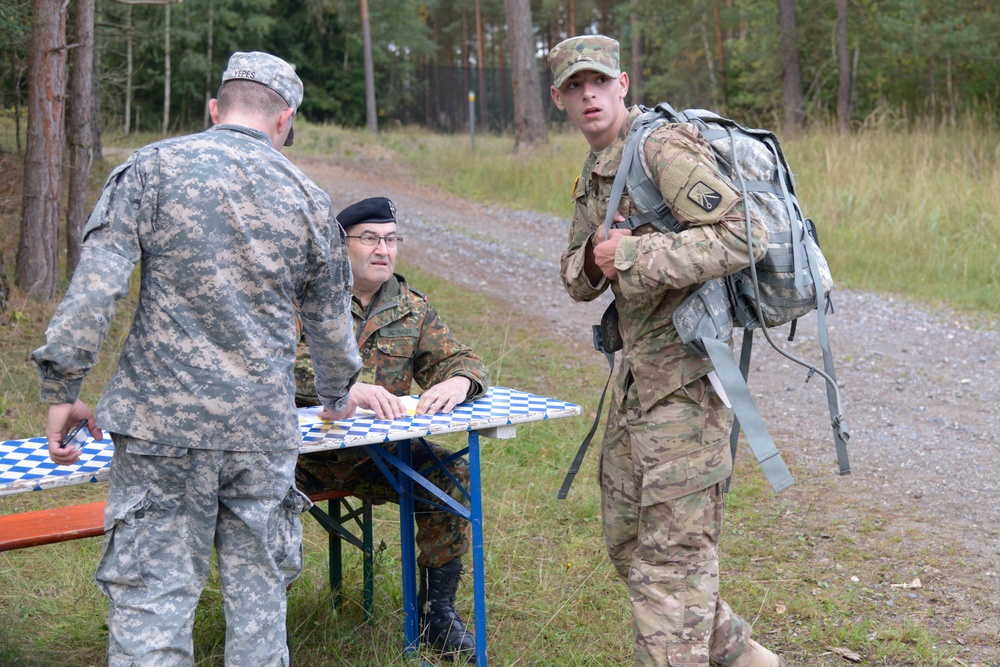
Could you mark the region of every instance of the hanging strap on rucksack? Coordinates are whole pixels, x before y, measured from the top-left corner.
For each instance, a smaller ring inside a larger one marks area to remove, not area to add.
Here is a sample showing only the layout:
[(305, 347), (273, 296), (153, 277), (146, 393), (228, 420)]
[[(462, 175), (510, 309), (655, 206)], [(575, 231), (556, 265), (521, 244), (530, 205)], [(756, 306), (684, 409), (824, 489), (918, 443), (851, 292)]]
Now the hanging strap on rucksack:
[(729, 343), (733, 333), (733, 321), (726, 279), (717, 278), (708, 281), (676, 309), (673, 316), (673, 323), (683, 343), (701, 356), (710, 357), (727, 399), (735, 415), (734, 428), (730, 443), (735, 462), (737, 428), (742, 428), (754, 454), (774, 491), (779, 492), (794, 483), (792, 477), (775, 445), (751, 396), (743, 374), (733, 358)]
[(603, 412), (604, 401), (614, 373), (614, 354), (623, 347), (618, 325), (618, 317), (616, 305), (613, 300), (605, 311), (600, 325), (593, 325), (593, 343), (595, 348), (603, 353), (609, 364), (609, 375), (601, 395), (594, 420), (590, 429), (583, 440), (566, 475), (557, 496), (560, 500), (565, 499), (578, 471), (581, 467), (587, 451), (596, 432)]
[[(754, 292), (753, 302), (756, 308), (757, 324), (769, 344), (781, 355), (808, 370), (807, 381), (815, 374), (820, 375), (826, 382), (829, 411), (839, 466), (842, 475), (851, 473), (846, 445), (850, 435), (842, 410), (838, 384), (835, 378), (833, 359), (825, 317), (828, 305), (823, 289), (818, 260), (809, 243), (792, 243), (794, 254), (803, 248), (807, 258), (802, 258), (793, 254), (793, 263), (797, 265), (804, 261), (808, 264), (815, 288), (820, 347), (822, 351), (824, 370), (788, 352), (772, 339), (763, 314), (760, 309), (761, 302), (755, 264), (751, 262), (748, 268)], [(734, 161), (733, 170), (740, 186), (744, 201), (748, 201), (748, 187), (738, 161)], [(807, 220), (801, 229), (791, 231), (802, 235), (809, 234), (816, 240), (815, 226)], [(783, 179), (779, 179), (783, 199), (789, 207), (793, 200)], [(749, 206), (745, 206), (746, 228), (747, 238), (752, 239), (752, 224)], [(769, 138), (765, 143), (777, 158), (781, 153)], [(726, 127), (727, 131), (735, 150), (735, 138), (732, 127)], [(747, 351), (747, 371), (750, 351)], [(745, 386), (746, 378), (745, 372), (742, 377)], [(744, 326), (752, 332), (753, 326)], [(798, 216), (792, 215), (791, 219), (796, 220)], [(749, 441), (750, 434), (744, 429)]]

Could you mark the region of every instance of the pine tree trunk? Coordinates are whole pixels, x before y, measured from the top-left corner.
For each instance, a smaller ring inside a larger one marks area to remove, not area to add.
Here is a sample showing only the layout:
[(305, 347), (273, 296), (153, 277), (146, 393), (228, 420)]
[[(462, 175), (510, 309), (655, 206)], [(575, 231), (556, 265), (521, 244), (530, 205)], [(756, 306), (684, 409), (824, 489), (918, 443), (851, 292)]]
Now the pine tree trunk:
[(804, 100), (799, 52), (797, 42), (797, 23), (794, 0), (778, 0), (778, 13), (783, 73), (784, 118), (786, 131), (793, 133), (803, 130), (805, 123)]
[(5, 313), (8, 307), (10, 298), (10, 291), (9, 284), (7, 279), (3, 248), (0, 246), (0, 314)]
[(726, 56), (724, 34), (722, 27), (721, 12), (717, 3), (714, 7), (714, 16), (715, 24), (721, 86), (721, 113), (723, 116), (728, 115), (728, 97)]
[(486, 57), (485, 28), (482, 16), (480, 0), (476, 0), (475, 5), (475, 16), (477, 40), (477, 54), (478, 90), (478, 109), (479, 121), (484, 131), (489, 129), (487, 113), (486, 84)]
[(514, 103), (515, 142), (514, 151), (533, 145), (547, 138), (534, 43), (530, 0), (505, 0), (505, 7), (512, 67), (512, 83)]
[(640, 104), (644, 103), (643, 86), (643, 60), (638, 0), (632, 0), (630, 17), (631, 35), (631, 63), (629, 68), (630, 80), (630, 92), (632, 104)]
[(74, 30), (74, 40), (76, 47), (70, 53), (70, 70), (67, 136), (70, 154), (69, 185), (66, 224), (66, 241), (67, 247), (66, 276), (71, 277), (80, 259), (83, 228), (87, 217), (86, 202), (92, 154), (92, 109), (94, 37), (94, 0), (79, 0), (75, 3)]
[(169, 132), (170, 116), (171, 78), (171, 5), (168, 1), (165, 5), (164, 51), (164, 96), (163, 113), (161, 133), (165, 135)]
[(205, 78), (203, 120), (203, 128), (208, 129), (211, 125), (211, 121), (209, 109), (209, 102), (214, 97), (213, 85), (213, 51), (214, 29), (214, 5), (212, 0), (209, 0), (207, 11), (207, 28), (206, 51), (206, 59), (208, 63)]
[(14, 281), (21, 290), (35, 297), (49, 299), (56, 296), (60, 191), (60, 172), (63, 160), (65, 87), (66, 75), (65, 13), (62, 0), (34, 0), (29, 58), (28, 126), (26, 154), (24, 168), (22, 215)]
[(850, 54), (848, 44), (848, 0), (837, 0), (837, 36), (838, 68), (839, 80), (837, 106), (838, 126), (840, 132), (845, 134), (850, 132), (851, 128), (850, 108), (851, 82)]
[[(96, 48), (96, 38), (93, 56), (93, 64), (91, 80), (92, 85), (91, 98), (92, 105), (91, 110), (91, 163), (100, 162), (103, 158), (103, 146), (101, 138), (102, 131), (100, 97), (100, 77), (101, 69), (99, 52)], [(101, 22), (100, 14), (95, 11), (95, 26)]]
[[(127, 135), (131, 132), (131, 106), (133, 87), (132, 88), (133, 65), (133, 32), (134, 28), (132, 20), (132, 5), (126, 6), (126, 71), (125, 94), (124, 119), (124, 134)], [(134, 128), (138, 131), (138, 127)]]
[(374, 79), (371, 32), (367, 0), (360, 0), (360, 6), (364, 56), (364, 69), (366, 112), (366, 122), (368, 130), (373, 134), (378, 134), (377, 112)]

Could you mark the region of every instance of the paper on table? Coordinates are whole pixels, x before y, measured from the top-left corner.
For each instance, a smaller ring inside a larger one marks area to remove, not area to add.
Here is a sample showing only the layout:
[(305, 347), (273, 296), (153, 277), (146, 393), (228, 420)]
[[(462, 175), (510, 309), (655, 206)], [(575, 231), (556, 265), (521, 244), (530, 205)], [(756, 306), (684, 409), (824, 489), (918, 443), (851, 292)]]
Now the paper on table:
[[(400, 397), (404, 405), (407, 417), (416, 415), (416, 408), (420, 398), (416, 396), (404, 396)], [(375, 415), (374, 411), (362, 408), (357, 408), (356, 412), (356, 416), (367, 417)]]

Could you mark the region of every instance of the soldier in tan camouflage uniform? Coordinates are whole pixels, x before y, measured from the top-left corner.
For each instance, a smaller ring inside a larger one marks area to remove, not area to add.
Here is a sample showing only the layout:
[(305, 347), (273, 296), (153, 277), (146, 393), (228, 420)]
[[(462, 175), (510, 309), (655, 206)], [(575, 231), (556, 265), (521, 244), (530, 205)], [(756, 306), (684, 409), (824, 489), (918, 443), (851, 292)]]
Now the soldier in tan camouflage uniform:
[[(489, 372), (482, 360), (454, 337), (423, 294), (408, 286), (404, 277), (393, 272), (401, 237), (397, 233), (395, 209), (389, 198), (375, 197), (348, 206), (336, 217), (347, 233), (347, 247), (354, 279), (352, 306), (354, 328), (364, 365), (358, 383), (351, 389), (351, 397), (360, 407), (373, 410), (378, 419), (400, 418), (406, 414), (400, 397), (410, 394), (414, 382), (424, 389), (416, 408), (418, 415), (450, 412), (457, 404), (483, 396), (489, 385)], [(474, 638), (455, 609), (455, 596), (462, 571), (461, 557), (469, 550), (470, 526), (467, 521), (445, 510), (418, 511), (416, 539), (421, 569), (420, 624), (425, 637), (437, 649), (475, 660)], [(364, 451), (350, 448), (300, 456), (296, 474), (299, 487), (309, 492), (332, 489), (347, 491), (357, 496), (378, 501), (399, 502), (398, 493)], [(302, 346), (296, 366), (298, 405), (316, 405), (312, 365), (308, 351)], [(422, 470), (452, 455), (449, 450), (421, 439), (412, 441), (413, 469)], [(468, 508), (468, 500), (437, 466), (426, 476)], [(469, 478), (468, 460), (459, 457), (445, 467), (467, 489)], [(417, 490), (418, 497), (432, 498), (423, 488)], [(395, 444), (386, 447), (395, 455)]]
[[(216, 126), (206, 132), (156, 143), (141, 149), (112, 172), (85, 230), (81, 260), (67, 293), (46, 331), (47, 344), (31, 355), (41, 372), (41, 398), (50, 404), (46, 431), (51, 459), (62, 465), (78, 460), (78, 449), (60, 444), (69, 427), (84, 418), (95, 438), (108, 430), (115, 444), (105, 516), (105, 546), (95, 579), (108, 598), (109, 666), (193, 666), (192, 626), (198, 599), (208, 577), (212, 548), (216, 548), (227, 626), (224, 663), (236, 667), (289, 665), (285, 626), (286, 588), (300, 573), (302, 562), (300, 513), (311, 503), (294, 485), (294, 470), (301, 439), (294, 399), (295, 319), (297, 309), (315, 362), (318, 399), (337, 417), (350, 414), (348, 391), (361, 366), (349, 318), (349, 265), (329, 197), (278, 152), (290, 142), (294, 115), (302, 99), (302, 84), (289, 64), (267, 53), (233, 53), (210, 111)], [(115, 372), (93, 414), (78, 398), (84, 374), (93, 366), (114, 315), (115, 301), (128, 293), (130, 277), (138, 264), (142, 273), (138, 305)]]
[[(548, 60), (554, 79), (550, 97), (586, 137), (591, 148), (573, 192), (575, 207), (567, 249), (561, 259), (561, 277), (572, 299), (589, 302), (610, 287), (615, 295), (624, 350), (602, 448), (600, 467), (604, 532), (610, 559), (628, 584), (633, 613), (635, 665), (645, 667), (690, 666), (777, 667), (782, 661), (750, 638), (750, 626), (719, 597), (718, 541), (722, 525), (724, 483), (732, 468), (727, 439), (733, 416), (713, 389), (707, 376), (713, 366), (683, 346), (671, 321), (674, 310), (705, 281), (737, 272), (764, 255), (767, 231), (755, 220), (754, 237), (747, 240), (741, 195), (720, 175), (712, 150), (692, 125), (667, 125), (653, 132), (642, 147), (665, 202), (685, 229), (679, 233), (660, 233), (647, 224), (634, 230), (612, 229), (606, 239), (603, 227), (613, 181), (620, 163), (626, 136), (640, 109), (625, 107), (629, 76), (620, 70), (618, 41), (601, 35), (569, 38), (551, 50)], [(617, 222), (636, 212), (626, 192), (614, 217)]]

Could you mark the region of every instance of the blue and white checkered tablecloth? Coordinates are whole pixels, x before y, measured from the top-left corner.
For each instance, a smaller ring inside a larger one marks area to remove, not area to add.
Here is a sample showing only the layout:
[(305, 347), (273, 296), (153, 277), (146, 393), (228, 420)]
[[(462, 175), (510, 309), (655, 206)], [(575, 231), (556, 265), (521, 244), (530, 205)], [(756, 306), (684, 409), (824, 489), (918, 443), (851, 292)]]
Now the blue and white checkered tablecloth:
[[(316, 416), (320, 408), (304, 408), (299, 411), (299, 422), (303, 438), (302, 453), (379, 443), (444, 433), (475, 431), (582, 414), (579, 405), (503, 387), (494, 387), (483, 398), (457, 406), (452, 413), (429, 416), (415, 415), (396, 420), (378, 420), (368, 417), (332, 422), (321, 421)], [(0, 496), (23, 492), (106, 480), (113, 450), (110, 439), (99, 441), (89, 438), (83, 445), (80, 462), (70, 466), (58, 466), (49, 459), (45, 438), (37, 437), (0, 443)]]

